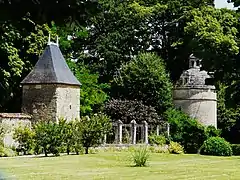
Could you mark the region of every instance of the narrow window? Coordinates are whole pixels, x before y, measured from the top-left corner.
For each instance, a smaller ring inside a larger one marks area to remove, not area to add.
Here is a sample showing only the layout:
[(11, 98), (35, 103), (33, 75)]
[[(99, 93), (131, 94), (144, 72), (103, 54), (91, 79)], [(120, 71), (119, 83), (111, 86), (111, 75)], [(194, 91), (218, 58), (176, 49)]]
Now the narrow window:
[(200, 66), (200, 61), (198, 59), (197, 64), (197, 66)]

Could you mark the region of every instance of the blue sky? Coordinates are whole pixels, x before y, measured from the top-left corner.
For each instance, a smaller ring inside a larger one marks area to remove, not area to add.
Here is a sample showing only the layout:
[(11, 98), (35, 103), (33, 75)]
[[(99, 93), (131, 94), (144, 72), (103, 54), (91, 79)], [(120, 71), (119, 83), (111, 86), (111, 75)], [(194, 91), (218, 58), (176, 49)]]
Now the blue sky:
[(227, 3), (227, 0), (215, 0), (216, 9), (217, 8), (227, 8), (225, 7), (229, 8), (233, 8), (233, 5), (229, 3)]

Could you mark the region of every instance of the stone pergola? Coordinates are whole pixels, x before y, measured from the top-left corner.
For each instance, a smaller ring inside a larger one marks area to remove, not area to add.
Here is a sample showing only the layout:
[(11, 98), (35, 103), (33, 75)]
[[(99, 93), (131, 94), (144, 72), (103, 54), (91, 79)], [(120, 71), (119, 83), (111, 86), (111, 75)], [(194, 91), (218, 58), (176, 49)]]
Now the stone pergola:
[[(143, 144), (148, 144), (148, 141), (149, 131), (153, 126), (148, 124), (145, 120), (141, 124), (137, 124), (135, 120), (133, 120), (129, 123), (131, 124), (125, 124), (120, 120), (116, 121), (118, 122), (113, 123), (114, 130), (115, 134), (114, 141), (115, 144), (123, 144), (123, 128), (129, 128), (130, 130), (130, 144), (137, 144), (137, 129), (140, 128), (141, 130), (140, 138)], [(156, 129), (154, 130), (157, 136), (158, 135), (160, 134), (160, 124), (158, 125), (156, 125)], [(169, 138), (169, 135), (170, 127), (168, 123), (166, 123), (166, 129), (167, 135)], [(107, 142), (107, 135), (105, 135), (104, 139), (103, 144), (106, 144)]]

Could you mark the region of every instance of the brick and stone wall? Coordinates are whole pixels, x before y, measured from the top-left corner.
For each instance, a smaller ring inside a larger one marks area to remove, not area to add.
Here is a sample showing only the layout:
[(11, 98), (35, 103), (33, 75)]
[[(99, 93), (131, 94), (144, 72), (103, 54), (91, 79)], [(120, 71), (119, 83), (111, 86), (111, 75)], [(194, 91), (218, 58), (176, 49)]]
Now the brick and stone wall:
[(69, 119), (79, 118), (80, 104), (80, 86), (75, 86), (55, 84), (46, 84), (36, 85), (23, 85), (22, 108), (22, 113), (32, 114), (32, 121), (35, 122), (42, 120), (46, 120), (57, 121), (59, 117), (63, 117)]
[(206, 85), (205, 88), (176, 88), (173, 93), (174, 101), (175, 106), (191, 116), (191, 117), (195, 118), (201, 123), (204, 125), (212, 125), (216, 127), (217, 127), (217, 97), (216, 93), (214, 89), (209, 88), (208, 89)]
[(7, 133), (5, 134), (4, 141), (4, 145), (7, 146), (15, 146), (18, 144), (14, 141), (13, 137), (14, 129), (20, 126), (26, 126), (31, 127), (31, 116), (27, 115), (28, 114), (18, 113), (0, 113), (0, 123), (7, 129)]

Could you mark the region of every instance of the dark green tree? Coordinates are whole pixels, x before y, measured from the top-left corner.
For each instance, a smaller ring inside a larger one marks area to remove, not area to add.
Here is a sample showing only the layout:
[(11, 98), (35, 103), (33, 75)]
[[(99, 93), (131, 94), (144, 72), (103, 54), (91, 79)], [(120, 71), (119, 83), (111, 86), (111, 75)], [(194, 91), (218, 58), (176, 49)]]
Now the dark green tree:
[(165, 64), (163, 60), (154, 53), (141, 53), (135, 58), (131, 61), (125, 65), (123, 65), (118, 75), (115, 79), (115, 85), (113, 85), (114, 90), (113, 94), (117, 97), (122, 97), (131, 100), (141, 100), (145, 105), (149, 105), (155, 107), (158, 113), (162, 113), (172, 106), (172, 84), (169, 75), (165, 69)]

